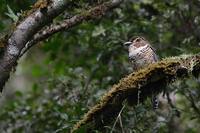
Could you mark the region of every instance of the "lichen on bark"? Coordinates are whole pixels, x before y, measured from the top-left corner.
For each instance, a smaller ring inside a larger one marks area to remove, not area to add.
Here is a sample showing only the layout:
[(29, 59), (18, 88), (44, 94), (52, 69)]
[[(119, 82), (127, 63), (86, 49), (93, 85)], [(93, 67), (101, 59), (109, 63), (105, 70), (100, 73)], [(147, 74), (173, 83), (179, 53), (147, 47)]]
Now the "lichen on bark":
[(122, 107), (123, 101), (128, 98), (133, 100), (131, 104), (133, 107), (137, 102), (138, 98), (137, 94), (139, 89), (141, 91), (140, 98), (141, 102), (145, 100), (147, 97), (152, 95), (152, 93), (158, 93), (164, 90), (167, 85), (179, 79), (183, 79), (189, 75), (197, 77), (200, 72), (200, 55), (184, 55), (176, 57), (172, 57), (164, 59), (159, 62), (150, 65), (146, 68), (139, 70), (138, 72), (132, 73), (125, 77), (120, 80), (118, 84), (114, 85), (101, 99), (98, 103), (87, 112), (81, 120), (76, 123), (71, 132), (74, 132), (78, 130), (83, 126), (88, 131), (94, 129), (100, 129), (102, 130), (104, 126), (114, 119), (119, 112)]

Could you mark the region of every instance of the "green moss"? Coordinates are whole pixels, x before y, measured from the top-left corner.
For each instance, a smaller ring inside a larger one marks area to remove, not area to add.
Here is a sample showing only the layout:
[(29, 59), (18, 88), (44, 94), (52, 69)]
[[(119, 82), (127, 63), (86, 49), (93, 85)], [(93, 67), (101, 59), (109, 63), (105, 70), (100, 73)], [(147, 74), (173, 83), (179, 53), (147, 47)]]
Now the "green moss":
[[(136, 104), (137, 98), (137, 93), (139, 88), (142, 92), (141, 99), (144, 99), (152, 94), (151, 92), (157, 93), (161, 91), (165, 88), (166, 85), (174, 81), (178, 78), (181, 78), (187, 75), (190, 70), (191, 72), (191, 64), (198, 64), (196, 63), (197, 61), (199, 65), (200, 60), (199, 56), (195, 56), (187, 55), (183, 55), (179, 57), (172, 57), (164, 59), (161, 61), (157, 63), (149, 65), (149, 67), (142, 69), (137, 72), (129, 74), (127, 77), (121, 79), (118, 84), (114, 85), (113, 86), (108, 93), (107, 93), (103, 96), (98, 104), (92, 108), (90, 110), (87, 114), (84, 115), (83, 119), (78, 122), (74, 127), (72, 131), (73, 132), (75, 131), (83, 125), (84, 125), (89, 122), (95, 122), (95, 119), (101, 119), (101, 117), (105, 123), (106, 119), (110, 119), (111, 118), (102, 117), (102, 115), (107, 115), (104, 113), (116, 114), (117, 111), (121, 108), (122, 104), (123, 101), (129, 97), (133, 100), (133, 106), (135, 102)], [(152, 85), (153, 87), (154, 90), (152, 90)], [(197, 67), (200, 68), (200, 65)], [(95, 124), (98, 125), (99, 123)], [(185, 71), (182, 70), (187, 70)]]

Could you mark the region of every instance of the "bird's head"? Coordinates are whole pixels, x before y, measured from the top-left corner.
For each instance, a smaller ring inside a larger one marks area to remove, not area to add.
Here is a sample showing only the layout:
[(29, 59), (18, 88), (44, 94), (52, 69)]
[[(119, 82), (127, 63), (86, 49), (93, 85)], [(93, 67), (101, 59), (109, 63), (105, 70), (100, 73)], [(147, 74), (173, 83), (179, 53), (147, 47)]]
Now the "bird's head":
[(141, 51), (141, 50), (149, 45), (149, 43), (145, 38), (141, 37), (140, 37), (136, 36), (138, 37), (132, 37), (129, 41), (124, 43), (124, 46), (128, 48), (129, 53), (129, 57), (131, 54), (132, 56), (136, 54)]
[(135, 49), (139, 48), (140, 47), (144, 46), (149, 43), (148, 42), (144, 37), (135, 36), (137, 37), (132, 37), (129, 41), (124, 43), (124, 46), (130, 48), (131, 47)]

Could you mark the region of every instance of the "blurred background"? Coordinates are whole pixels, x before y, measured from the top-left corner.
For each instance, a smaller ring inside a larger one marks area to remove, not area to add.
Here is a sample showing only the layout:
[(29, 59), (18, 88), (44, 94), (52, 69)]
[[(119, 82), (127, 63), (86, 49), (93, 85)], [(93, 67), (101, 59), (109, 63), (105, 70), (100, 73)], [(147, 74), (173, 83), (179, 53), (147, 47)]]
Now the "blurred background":
[[(128, 61), (128, 55), (127, 51), (122, 44), (133, 36), (143, 36), (150, 41), (160, 58), (175, 56), (183, 54), (192, 54), (200, 52), (200, 1), (196, 0), (129, 0), (125, 0), (119, 7), (109, 12), (102, 18), (86, 22), (86, 20), (77, 26), (65, 31), (56, 34), (47, 40), (39, 43), (20, 59), (16, 70), (12, 75), (3, 92), (0, 97), (0, 132), (66, 132), (88, 111), (91, 106), (95, 105), (102, 95), (108, 91), (110, 87), (131, 72), (131, 68)], [(200, 129), (200, 82), (198, 79), (190, 78), (183, 81), (178, 81), (168, 87), (169, 91), (173, 91), (177, 99), (173, 101), (174, 107), (168, 105), (161, 107), (159, 115), (152, 110), (151, 99), (147, 100), (144, 104), (139, 105), (136, 107), (127, 107), (122, 114), (122, 119), (124, 128), (124, 132), (162, 132), (178, 132), (197, 133)], [(0, 36), (10, 32), (13, 27), (14, 20), (12, 16), (14, 14), (19, 16), (24, 11), (30, 9), (35, 0), (0, 0)], [(68, 8), (62, 15), (56, 18), (55, 22), (64, 18), (68, 18), (105, 1), (106, 0), (88, 0), (87, 2), (81, 1)], [(111, 131), (113, 123), (108, 126), (107, 132)], [(122, 132), (117, 126), (115, 132)], [(178, 109), (179, 115), (176, 114)]]

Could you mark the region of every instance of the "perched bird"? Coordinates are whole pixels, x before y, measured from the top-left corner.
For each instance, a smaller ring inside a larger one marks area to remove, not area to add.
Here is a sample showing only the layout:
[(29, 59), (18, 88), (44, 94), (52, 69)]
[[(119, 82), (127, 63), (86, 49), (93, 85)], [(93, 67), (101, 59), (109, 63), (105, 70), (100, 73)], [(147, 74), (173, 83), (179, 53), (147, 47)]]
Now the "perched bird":
[[(154, 50), (151, 45), (145, 38), (141, 37), (134, 37), (129, 40), (129, 41), (124, 43), (125, 46), (128, 47), (129, 57), (129, 59), (131, 63), (132, 67), (134, 71), (138, 71), (138, 70), (143, 68), (149, 65), (150, 64), (157, 62), (158, 60), (157, 56)], [(154, 109), (158, 108), (158, 100), (156, 96), (154, 94), (152, 97), (153, 107)]]
[(143, 68), (152, 63), (154, 63), (158, 61), (157, 55), (156, 54), (150, 43), (144, 38), (142, 37), (134, 37), (130, 39), (130, 41), (124, 43), (125, 46), (128, 47), (129, 57), (129, 59), (133, 68), (134, 71), (138, 71), (139, 69)]

